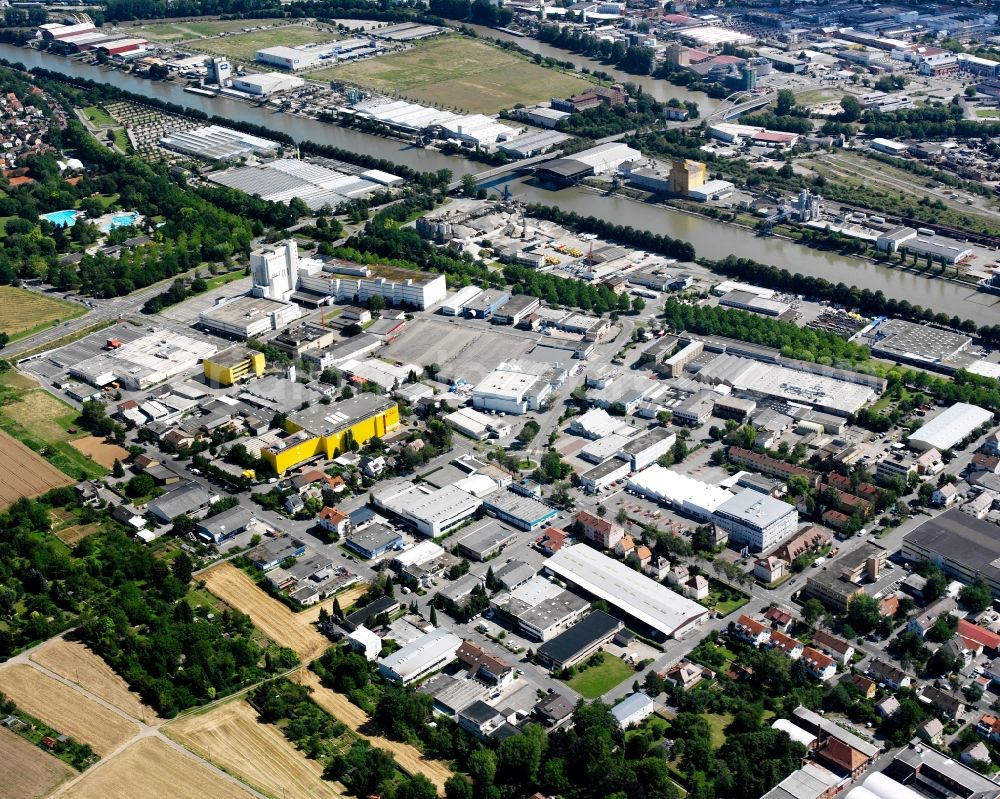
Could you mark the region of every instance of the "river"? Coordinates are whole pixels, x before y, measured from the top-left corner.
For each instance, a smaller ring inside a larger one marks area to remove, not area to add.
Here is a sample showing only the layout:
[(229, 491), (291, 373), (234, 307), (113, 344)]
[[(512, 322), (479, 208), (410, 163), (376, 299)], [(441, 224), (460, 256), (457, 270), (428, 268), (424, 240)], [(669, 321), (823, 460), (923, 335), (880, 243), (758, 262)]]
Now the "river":
[[(783, 239), (757, 236), (751, 231), (673, 210), (571, 186), (555, 191), (539, 187), (527, 177), (498, 178), (490, 185), (508, 183), (515, 197), (528, 201), (557, 206), (563, 209), (669, 235), (692, 243), (700, 257), (719, 258), (735, 254), (796, 272), (883, 292), (888, 296), (987, 324), (1000, 323), (1000, 296), (985, 294), (949, 281), (930, 279), (902, 271), (881, 267), (864, 260), (813, 250)], [(136, 94), (154, 97), (213, 115), (263, 125), (299, 140), (310, 140), (380, 157), (424, 171), (450, 169), (457, 175), (482, 172), (487, 168), (476, 162), (330, 124), (281, 113), (230, 99), (205, 97), (185, 92), (178, 84), (151, 81), (114, 70), (102, 70), (71, 59), (0, 43), (0, 58), (73, 76), (101, 81)]]

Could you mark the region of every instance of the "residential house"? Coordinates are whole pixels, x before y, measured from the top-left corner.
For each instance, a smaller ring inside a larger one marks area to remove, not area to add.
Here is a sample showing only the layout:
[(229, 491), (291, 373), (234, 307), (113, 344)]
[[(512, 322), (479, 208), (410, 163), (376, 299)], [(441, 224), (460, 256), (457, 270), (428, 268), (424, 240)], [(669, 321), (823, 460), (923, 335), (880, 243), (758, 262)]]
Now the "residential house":
[(633, 553), (635, 547), (635, 543), (632, 537), (626, 534), (617, 542), (614, 548), (615, 553), (620, 557), (624, 558)]
[(763, 646), (769, 642), (771, 634), (771, 630), (760, 622), (742, 613), (736, 621), (731, 623), (730, 628), (730, 632), (737, 638), (745, 642), (757, 647)]
[(686, 690), (692, 688), (705, 679), (714, 679), (715, 673), (709, 669), (686, 659), (682, 659), (668, 670), (664, 676), (664, 680)]
[(778, 557), (772, 555), (755, 560), (754, 565), (754, 576), (762, 582), (768, 584), (775, 582), (785, 577), (787, 573), (787, 564)]
[(586, 511), (579, 511), (574, 518), (576, 531), (582, 539), (603, 549), (614, 549), (624, 536), (624, 529), (616, 523)]
[(350, 517), (344, 513), (335, 508), (324, 506), (317, 515), (317, 521), (320, 527), (341, 537), (345, 537), (351, 530)]
[(942, 690), (932, 686), (924, 686), (919, 698), (932, 706), (947, 719), (959, 720), (964, 712), (964, 703), (956, 697)]
[(919, 455), (916, 459), (916, 463), (918, 474), (925, 476), (933, 475), (938, 473), (942, 470), (944, 466), (941, 454), (936, 448), (932, 448)]
[(785, 633), (790, 633), (795, 623), (794, 617), (786, 610), (777, 606), (770, 606), (764, 614), (764, 619), (769, 623), (772, 628)]
[(995, 500), (995, 496), (991, 491), (985, 490), (980, 493), (960, 506), (961, 511), (977, 519), (984, 519), (993, 506)]
[(983, 737), (995, 743), (1000, 743), (1000, 717), (990, 714), (983, 714), (975, 726), (976, 732)]
[(984, 628), (965, 619), (959, 619), (956, 631), (956, 635), (966, 640), (967, 647), (974, 650), (977, 646), (993, 655), (1000, 653), (1000, 635)]
[(876, 704), (875, 708), (877, 713), (883, 718), (888, 718), (895, 714), (899, 710), (900, 706), (899, 702), (895, 696), (889, 695)]
[(667, 578), (671, 567), (670, 561), (666, 558), (662, 556), (654, 556), (644, 568), (644, 572), (651, 578), (659, 582)]
[[(650, 562), (652, 558), (652, 552), (648, 546), (642, 545), (636, 547), (633, 553), (641, 568), (645, 568)], [(706, 582), (706, 588), (707, 586), (707, 580)]]
[(877, 688), (875, 681), (860, 674), (854, 674), (849, 676), (849, 680), (859, 691), (864, 698), (869, 699), (873, 699), (876, 694)]
[(959, 493), (957, 487), (951, 483), (947, 483), (942, 486), (934, 490), (931, 496), (932, 504), (937, 507), (949, 507), (958, 499)]
[(297, 494), (292, 494), (285, 499), (284, 506), (285, 510), (290, 514), (294, 514), (303, 510), (305, 506), (305, 502), (301, 496)]
[(984, 763), (988, 765), (992, 765), (989, 749), (981, 740), (965, 748), (960, 755), (960, 760), (967, 765), (974, 767), (977, 763)]
[(876, 658), (870, 662), (867, 673), (871, 677), (880, 685), (895, 690), (909, 687), (911, 683), (911, 678), (901, 669), (885, 661)]
[(812, 643), (814, 647), (822, 651), (833, 659), (838, 663), (845, 666), (849, 664), (854, 654), (855, 650), (854, 646), (847, 641), (832, 634), (824, 630), (819, 630), (814, 634)]
[(710, 593), (709, 581), (702, 575), (696, 575), (689, 578), (683, 585), (683, 592), (685, 596), (696, 601), (704, 599), (708, 597)]
[(943, 597), (924, 609), (917, 615), (912, 618), (908, 624), (908, 630), (924, 638), (939, 617), (945, 613), (956, 613), (958, 605), (952, 597)]
[(969, 467), (970, 472), (987, 472), (993, 474), (1000, 474), (1000, 456), (987, 454), (982, 452), (976, 452), (972, 458)]
[(832, 678), (836, 673), (836, 665), (833, 659), (818, 650), (811, 647), (804, 647), (800, 660), (805, 666), (807, 671), (813, 676), (822, 681), (826, 681)]
[(689, 571), (687, 565), (682, 563), (677, 563), (672, 566), (667, 576), (668, 583), (678, 587), (682, 586), (689, 579)]
[[(942, 722), (936, 718), (931, 718), (926, 721), (917, 728), (916, 733), (919, 738), (932, 744), (939, 746), (943, 744), (944, 736), (944, 726)], [(977, 724), (977, 732), (979, 731)]]
[(611, 713), (622, 730), (640, 723), (655, 712), (655, 701), (643, 692), (636, 692), (627, 697), (611, 709)]
[(456, 653), (457, 659), (468, 667), (470, 676), (501, 687), (508, 685), (514, 678), (514, 669), (507, 661), (470, 641), (464, 641)]
[(380, 654), (383, 647), (382, 639), (375, 633), (363, 626), (359, 626), (347, 635), (348, 645), (355, 651), (363, 655), (369, 662), (373, 662)]
[(556, 693), (540, 700), (534, 707), (533, 711), (548, 727), (557, 727), (567, 722), (571, 717), (575, 708), (574, 703), (561, 694)]
[(770, 633), (770, 646), (781, 651), (786, 655), (793, 660), (797, 660), (804, 654), (804, 645), (796, 639), (778, 630), (772, 629)]
[(458, 725), (481, 740), (486, 740), (503, 725), (507, 722), (506, 718), (497, 710), (481, 700), (477, 700), (458, 714)]

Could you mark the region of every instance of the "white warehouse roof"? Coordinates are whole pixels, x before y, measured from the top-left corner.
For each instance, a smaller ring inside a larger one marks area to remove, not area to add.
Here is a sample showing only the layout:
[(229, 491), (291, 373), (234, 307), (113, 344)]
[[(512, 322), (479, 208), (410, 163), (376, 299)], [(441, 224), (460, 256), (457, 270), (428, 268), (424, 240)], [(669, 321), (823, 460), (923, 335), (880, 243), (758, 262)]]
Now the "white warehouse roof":
[(966, 403), (956, 403), (922, 426), (909, 437), (910, 446), (918, 450), (937, 449), (942, 452), (952, 448), (976, 428), (985, 422), (992, 420), (993, 416), (990, 412), (978, 406)]
[(680, 595), (618, 561), (606, 556), (583, 543), (560, 549), (544, 563), (547, 569), (590, 594), (604, 600), (632, 617), (667, 636), (682, 634), (691, 626), (710, 614), (708, 609)]
[(669, 502), (676, 507), (706, 519), (721, 505), (733, 496), (727, 490), (686, 476), (655, 464), (632, 476), (627, 484), (630, 489), (655, 500)]
[(430, 664), (453, 655), (462, 644), (462, 640), (446, 628), (437, 628), (386, 657), (377, 659), (380, 667), (397, 675), (406, 683), (414, 676), (419, 676)]

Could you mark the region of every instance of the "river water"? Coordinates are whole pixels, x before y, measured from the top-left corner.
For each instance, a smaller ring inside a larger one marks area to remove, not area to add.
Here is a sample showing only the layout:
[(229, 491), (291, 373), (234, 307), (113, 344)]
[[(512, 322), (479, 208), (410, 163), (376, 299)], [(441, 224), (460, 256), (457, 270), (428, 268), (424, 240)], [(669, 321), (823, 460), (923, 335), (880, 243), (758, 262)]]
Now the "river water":
[[(888, 296), (987, 324), (1000, 323), (1000, 296), (986, 295), (966, 286), (942, 280), (935, 280), (880, 266), (862, 260), (814, 250), (781, 239), (756, 236), (752, 231), (676, 211), (619, 197), (606, 196), (575, 186), (553, 191), (538, 186), (526, 176), (495, 179), (490, 185), (508, 184), (515, 198), (551, 205), (586, 216), (593, 216), (675, 237), (692, 243), (699, 255), (715, 259), (735, 254), (796, 272), (883, 292)], [(310, 140), (380, 157), (423, 171), (450, 169), (457, 175), (481, 172), (487, 168), (476, 162), (330, 124), (322, 123), (224, 98), (210, 98), (188, 93), (176, 84), (150, 81), (114, 70), (103, 70), (71, 59), (0, 43), (0, 57), (60, 73), (107, 83), (136, 94), (159, 99), (226, 118), (263, 125), (299, 140)], [(544, 46), (534, 40), (511, 37), (526, 47), (535, 44)], [(501, 32), (482, 30), (491, 35)]]

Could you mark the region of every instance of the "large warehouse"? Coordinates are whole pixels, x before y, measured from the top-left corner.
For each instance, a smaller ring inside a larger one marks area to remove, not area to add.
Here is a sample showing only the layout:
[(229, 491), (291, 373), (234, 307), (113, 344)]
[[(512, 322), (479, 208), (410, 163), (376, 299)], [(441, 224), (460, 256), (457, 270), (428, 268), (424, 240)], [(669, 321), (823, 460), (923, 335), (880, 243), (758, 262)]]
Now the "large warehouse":
[(547, 570), (589, 594), (603, 600), (642, 624), (665, 637), (681, 638), (704, 622), (710, 616), (710, 610), (680, 595), (620, 562), (609, 557), (584, 544), (577, 544), (560, 550), (544, 563)]
[(966, 403), (956, 403), (926, 423), (909, 436), (909, 446), (919, 451), (925, 451), (933, 448), (941, 452), (953, 448), (980, 425), (992, 420), (993, 416), (990, 412), (980, 407)]
[(996, 564), (1000, 556), (1000, 529), (993, 523), (978, 519), (957, 508), (953, 508), (922, 523), (904, 538), (902, 552), (905, 558), (915, 561), (930, 561), (944, 570), (946, 574), (966, 583), (972, 583), (980, 576), (987, 580), (995, 597), (1000, 597), (1000, 567)]
[(162, 147), (195, 157), (211, 161), (228, 161), (251, 155), (265, 156), (274, 154), (281, 148), (278, 143), (217, 125), (212, 125), (185, 131), (171, 131), (159, 139)]
[(669, 503), (677, 510), (703, 520), (709, 519), (714, 511), (732, 496), (726, 489), (703, 482), (663, 467), (658, 464), (654, 464), (631, 477), (626, 485), (629, 490), (655, 501)]

